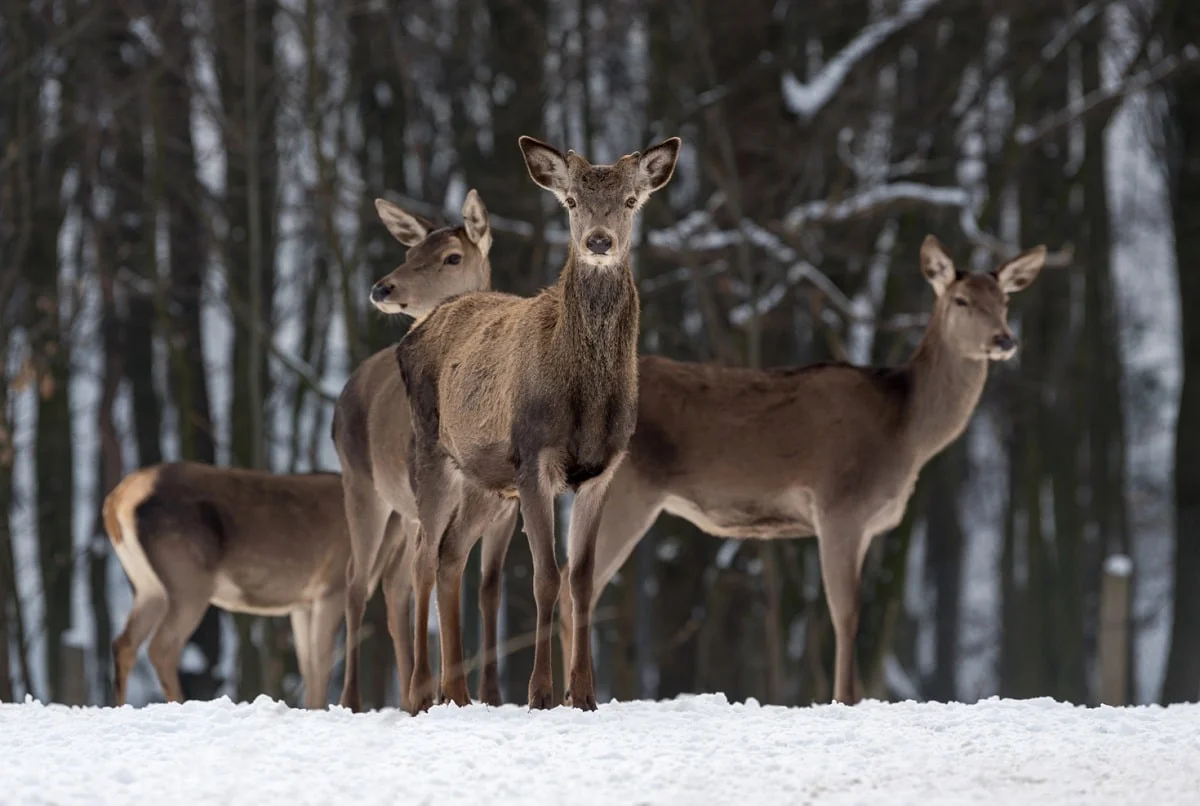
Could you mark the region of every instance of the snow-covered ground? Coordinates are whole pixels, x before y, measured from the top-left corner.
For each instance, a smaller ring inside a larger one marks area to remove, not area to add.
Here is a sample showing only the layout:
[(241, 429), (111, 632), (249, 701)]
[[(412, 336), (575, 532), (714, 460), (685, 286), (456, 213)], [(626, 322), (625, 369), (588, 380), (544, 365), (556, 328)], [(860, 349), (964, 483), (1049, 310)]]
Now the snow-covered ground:
[(971, 705), (865, 703), (857, 707), (781, 708), (729, 703), (719, 694), (661, 702), (612, 703), (589, 715), (564, 708), (533, 714), (523, 707), (440, 707), (415, 719), (391, 710), (356, 716), (336, 707), (322, 713), (294, 710), (265, 698), (238, 706), (227, 700), (118, 709), (74, 708), (29, 703), (0, 705), (0, 804), (356, 804), (689, 804), (913, 803), (1192, 804), (1200, 794), (1200, 705), (1087, 709), (1044, 700), (1020, 701), (990, 699)]

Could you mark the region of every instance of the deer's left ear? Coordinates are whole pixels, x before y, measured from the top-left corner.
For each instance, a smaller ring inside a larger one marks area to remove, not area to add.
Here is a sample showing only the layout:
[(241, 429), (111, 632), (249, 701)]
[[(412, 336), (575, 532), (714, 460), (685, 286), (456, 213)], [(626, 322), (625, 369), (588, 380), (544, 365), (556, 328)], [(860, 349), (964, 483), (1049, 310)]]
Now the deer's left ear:
[(1038, 275), (1045, 262), (1047, 249), (1043, 244), (1023, 252), (998, 268), (993, 273), (1002, 290), (1009, 294), (1022, 290), (1030, 285)]
[(466, 235), (485, 257), (489, 252), (492, 241), (488, 213), (484, 204), (477, 191), (473, 187), (467, 194), (462, 209), (462, 214)]
[(638, 190), (645, 193), (652, 193), (662, 188), (672, 177), (681, 146), (681, 138), (672, 137), (637, 154), (637, 176)]
[(933, 286), (936, 296), (941, 297), (949, 286), (954, 282), (957, 276), (957, 272), (953, 262), (937, 237), (929, 233), (922, 243), (920, 250), (920, 263), (922, 272), (927, 281)]

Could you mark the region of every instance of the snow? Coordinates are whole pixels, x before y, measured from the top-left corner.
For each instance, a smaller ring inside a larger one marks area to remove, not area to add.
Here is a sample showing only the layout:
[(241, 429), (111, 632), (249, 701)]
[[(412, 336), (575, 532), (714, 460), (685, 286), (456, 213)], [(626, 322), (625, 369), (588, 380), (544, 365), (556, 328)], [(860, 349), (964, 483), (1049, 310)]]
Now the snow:
[(1104, 567), (1105, 573), (1114, 576), (1126, 577), (1132, 575), (1133, 571), (1133, 561), (1129, 556), (1121, 554), (1115, 554), (1110, 556), (1105, 560)]
[(808, 708), (759, 707), (756, 703), (730, 704), (719, 693), (661, 702), (611, 703), (590, 714), (563, 708), (537, 713), (515, 705), (499, 708), (442, 706), (414, 719), (393, 710), (357, 715), (336, 707), (322, 713), (294, 710), (264, 697), (246, 705), (223, 700), (119, 709), (79, 708), (33, 703), (0, 705), (0, 803), (378, 804), (407, 803), (753, 803), (915, 804), (1051, 802), (1057, 804), (1191, 803), (1200, 785), (1200, 705), (1088, 709), (1047, 700), (987, 700), (971, 705), (867, 702), (853, 708), (831, 705)]
[(866, 25), (856, 37), (822, 67), (812, 79), (806, 83), (799, 80), (792, 71), (784, 71), (781, 77), (782, 92), (785, 104), (789, 111), (803, 121), (810, 121), (825, 107), (841, 88), (851, 70), (889, 37), (924, 16), (939, 0), (904, 0), (898, 14)]

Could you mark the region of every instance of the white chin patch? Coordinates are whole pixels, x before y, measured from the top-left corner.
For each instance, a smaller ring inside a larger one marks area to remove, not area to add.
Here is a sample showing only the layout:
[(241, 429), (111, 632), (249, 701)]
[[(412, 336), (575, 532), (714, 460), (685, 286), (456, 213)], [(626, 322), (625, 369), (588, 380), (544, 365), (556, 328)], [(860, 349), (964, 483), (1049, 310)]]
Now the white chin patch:
[(372, 304), (381, 312), (385, 314), (405, 314), (409, 313), (407, 307), (391, 301), (385, 301), (379, 302), (372, 300)]
[(618, 261), (614, 254), (598, 255), (585, 250), (581, 255), (581, 261), (586, 265), (598, 268), (610, 268), (618, 265)]
[(989, 351), (988, 356), (991, 360), (1000, 361), (1006, 361), (1010, 359), (1015, 355), (1017, 350), (1014, 346), (1013, 348), (1003, 349), (994, 348)]

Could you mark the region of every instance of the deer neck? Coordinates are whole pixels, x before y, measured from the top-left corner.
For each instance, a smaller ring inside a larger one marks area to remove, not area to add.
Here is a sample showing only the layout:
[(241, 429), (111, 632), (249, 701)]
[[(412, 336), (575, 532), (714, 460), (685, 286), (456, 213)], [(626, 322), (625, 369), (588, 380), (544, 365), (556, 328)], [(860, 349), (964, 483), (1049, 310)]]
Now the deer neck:
[(938, 453), (963, 432), (981, 396), (987, 378), (987, 361), (965, 357), (951, 348), (937, 328), (931, 325), (909, 362), (908, 369), (912, 384), (905, 421), (910, 444), (914, 447), (922, 464)]
[(560, 314), (558, 332), (561, 341), (576, 350), (581, 346), (590, 346), (601, 352), (587, 356), (607, 362), (622, 355), (627, 341), (636, 346), (638, 322), (638, 299), (628, 260), (616, 266), (599, 268), (582, 264), (572, 246), (568, 253), (566, 264), (560, 276)]

